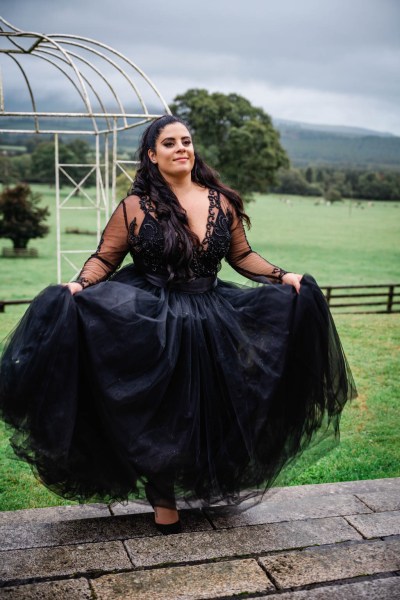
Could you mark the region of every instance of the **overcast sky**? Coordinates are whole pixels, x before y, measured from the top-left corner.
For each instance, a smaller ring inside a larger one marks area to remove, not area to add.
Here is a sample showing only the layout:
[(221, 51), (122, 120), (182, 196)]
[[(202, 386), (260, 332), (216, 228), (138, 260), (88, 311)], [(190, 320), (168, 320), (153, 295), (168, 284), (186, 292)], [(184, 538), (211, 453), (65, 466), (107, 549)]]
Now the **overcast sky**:
[[(46, 33), (71, 33), (97, 39), (116, 48), (134, 60), (154, 82), (169, 103), (177, 94), (195, 86), (215, 91), (240, 93), (256, 105), (261, 106), (273, 117), (313, 123), (358, 126), (400, 135), (400, 0), (234, 0), (185, 0), (65, 0), (1, 0), (0, 15), (21, 29)], [(42, 93), (51, 93), (45, 85)]]

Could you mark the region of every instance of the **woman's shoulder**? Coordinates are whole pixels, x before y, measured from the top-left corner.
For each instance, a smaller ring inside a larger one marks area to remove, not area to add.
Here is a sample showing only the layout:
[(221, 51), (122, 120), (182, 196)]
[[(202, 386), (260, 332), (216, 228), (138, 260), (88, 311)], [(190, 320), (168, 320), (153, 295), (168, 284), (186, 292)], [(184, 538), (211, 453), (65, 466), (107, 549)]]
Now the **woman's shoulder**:
[(138, 216), (142, 211), (147, 212), (148, 196), (140, 196), (136, 194), (130, 194), (124, 198), (120, 203), (123, 204), (124, 211), (133, 218), (134, 216)]
[(127, 228), (132, 222), (136, 222), (140, 216), (141, 210), (140, 210), (142, 199), (138, 195), (134, 194), (129, 194), (119, 202), (115, 212), (122, 216), (125, 222)]
[(139, 207), (141, 201), (141, 197), (135, 194), (130, 194), (121, 200), (121, 204), (123, 204), (128, 208), (132, 208)]

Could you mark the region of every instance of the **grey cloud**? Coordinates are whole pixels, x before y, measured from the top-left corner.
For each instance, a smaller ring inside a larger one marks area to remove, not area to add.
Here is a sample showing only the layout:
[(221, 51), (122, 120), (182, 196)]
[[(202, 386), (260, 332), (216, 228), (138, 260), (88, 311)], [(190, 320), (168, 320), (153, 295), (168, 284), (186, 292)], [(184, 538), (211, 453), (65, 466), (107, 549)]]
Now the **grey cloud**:
[[(2, 15), (18, 27), (39, 31), (74, 33), (102, 40), (133, 58), (157, 84), (162, 81), (169, 94), (184, 91), (180, 86), (214, 88), (219, 84), (221, 89), (238, 80), (241, 89), (230, 90), (245, 94), (246, 88), (257, 82), (267, 88), (298, 90), (304, 95), (306, 89), (314, 97), (318, 94), (331, 94), (332, 105), (339, 95), (344, 102), (347, 97), (357, 99), (360, 106), (358, 125), (371, 124), (371, 105), (376, 113), (376, 123), (382, 123), (379, 106), (387, 111), (387, 127), (393, 128), (400, 96), (400, 79), (397, 74), (400, 61), (400, 37), (398, 33), (400, 18), (400, 2), (396, 0), (293, 0), (249, 0), (245, 3), (225, 0), (204, 0), (200, 3), (177, 0), (154, 0), (150, 3), (124, 0), (117, 1), (71, 0), (66, 4), (49, 0), (2, 0)], [(331, 117), (336, 124), (341, 116), (334, 110)]]

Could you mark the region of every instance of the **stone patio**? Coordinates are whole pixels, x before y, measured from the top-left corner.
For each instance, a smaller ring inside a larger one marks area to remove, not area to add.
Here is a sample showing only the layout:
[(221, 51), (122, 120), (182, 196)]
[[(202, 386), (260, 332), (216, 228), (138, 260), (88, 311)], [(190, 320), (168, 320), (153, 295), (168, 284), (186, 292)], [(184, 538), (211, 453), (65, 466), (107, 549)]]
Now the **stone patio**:
[(247, 598), (290, 600), (400, 599), (400, 478), (385, 479), (277, 488), (268, 493), (262, 503), (245, 511), (221, 506), (206, 510), (181, 510), (184, 533), (166, 537), (159, 534), (153, 526), (151, 509), (135, 502), (125, 506), (89, 505), (0, 512), (0, 599), (133, 600), (185, 600)]

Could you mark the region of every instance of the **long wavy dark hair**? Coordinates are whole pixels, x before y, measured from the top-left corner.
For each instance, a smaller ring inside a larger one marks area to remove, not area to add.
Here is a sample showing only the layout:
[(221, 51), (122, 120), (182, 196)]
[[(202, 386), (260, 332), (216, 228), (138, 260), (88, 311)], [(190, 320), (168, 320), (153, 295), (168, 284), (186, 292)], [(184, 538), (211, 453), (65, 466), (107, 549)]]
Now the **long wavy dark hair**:
[[(147, 127), (142, 136), (138, 154), (140, 162), (130, 193), (149, 198), (154, 206), (156, 217), (162, 227), (164, 238), (164, 258), (167, 265), (170, 280), (190, 279), (194, 277), (191, 267), (191, 263), (193, 255), (193, 247), (200, 244), (199, 238), (189, 228), (187, 215), (170, 186), (161, 174), (157, 165), (152, 162), (148, 155), (148, 149), (155, 151), (157, 141), (163, 129), (168, 125), (174, 123), (181, 123), (188, 129), (187, 124), (178, 117), (171, 115), (165, 115), (156, 119)], [(196, 151), (195, 160), (191, 175), (192, 181), (205, 188), (216, 190), (227, 197), (238, 215), (249, 227), (250, 219), (244, 211), (243, 202), (239, 194), (222, 183), (219, 178), (217, 173), (203, 161)]]

